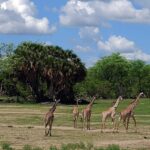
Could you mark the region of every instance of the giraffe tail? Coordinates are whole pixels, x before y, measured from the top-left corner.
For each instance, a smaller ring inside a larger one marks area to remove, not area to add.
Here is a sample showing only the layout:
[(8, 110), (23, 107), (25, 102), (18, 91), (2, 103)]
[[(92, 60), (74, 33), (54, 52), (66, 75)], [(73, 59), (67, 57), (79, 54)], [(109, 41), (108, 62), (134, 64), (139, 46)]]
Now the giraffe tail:
[(83, 117), (84, 116), (80, 115), (80, 121), (83, 122)]

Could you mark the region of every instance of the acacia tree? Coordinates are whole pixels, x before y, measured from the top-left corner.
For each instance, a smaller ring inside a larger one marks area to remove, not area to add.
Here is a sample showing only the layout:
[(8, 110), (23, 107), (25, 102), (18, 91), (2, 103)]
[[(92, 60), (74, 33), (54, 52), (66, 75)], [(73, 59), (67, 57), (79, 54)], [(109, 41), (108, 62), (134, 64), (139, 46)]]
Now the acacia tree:
[[(119, 95), (123, 95), (122, 96), (126, 95), (127, 90), (129, 85), (128, 80), (130, 64), (128, 60), (118, 54), (115, 53), (110, 56), (105, 57), (99, 60), (93, 67), (88, 70), (88, 73), (85, 81), (81, 83), (82, 91), (85, 89), (84, 92), (91, 96), (91, 94), (95, 94), (100, 97), (105, 98), (113, 98)], [(79, 83), (76, 89), (79, 89), (80, 85), (80, 83)]]
[(18, 46), (13, 57), (14, 74), (18, 77), (18, 79), (26, 84), (30, 87), (32, 93), (36, 100), (36, 102), (40, 102), (41, 101), (45, 98), (54, 99), (52, 98), (58, 97), (60, 92), (64, 91), (69, 88), (72, 88), (75, 83), (83, 80), (86, 74), (86, 70), (84, 66), (80, 60), (72, 51), (68, 50), (64, 50), (61, 48), (57, 46), (50, 46), (42, 44), (28, 42), (24, 42)]
[(106, 57), (105, 57), (96, 64), (97, 69), (98, 67), (97, 75), (100, 79), (105, 81), (105, 80), (110, 82), (114, 90), (116, 95), (124, 95), (127, 89), (128, 80), (130, 64), (128, 60), (127, 60), (119, 54), (117, 53), (115, 53), (110, 56)]

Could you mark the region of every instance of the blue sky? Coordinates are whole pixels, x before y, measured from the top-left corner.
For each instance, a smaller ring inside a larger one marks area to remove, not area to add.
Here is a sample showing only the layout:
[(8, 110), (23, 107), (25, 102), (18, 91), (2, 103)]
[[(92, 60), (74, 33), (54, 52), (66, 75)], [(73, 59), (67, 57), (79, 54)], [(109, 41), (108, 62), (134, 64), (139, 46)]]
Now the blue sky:
[(92, 66), (97, 60), (104, 56), (110, 55), (114, 52), (119, 52), (120, 54), (128, 59), (141, 59), (150, 64), (149, 38), (150, 40), (150, 0), (43, 0), (45, 1), (37, 0), (0, 0), (0, 42), (12, 42), (17, 44), (23, 41), (30, 41), (43, 42), (52, 45), (58, 45), (65, 49), (72, 49), (81, 59), (86, 65), (88, 67)]

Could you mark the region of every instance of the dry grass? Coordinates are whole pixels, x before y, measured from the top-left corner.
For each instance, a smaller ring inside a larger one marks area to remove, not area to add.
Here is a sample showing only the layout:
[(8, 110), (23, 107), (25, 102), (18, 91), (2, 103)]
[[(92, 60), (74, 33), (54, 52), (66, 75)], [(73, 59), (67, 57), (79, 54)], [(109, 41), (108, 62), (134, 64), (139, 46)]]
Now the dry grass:
[[(132, 132), (134, 131), (132, 120), (130, 126), (129, 133), (126, 133), (122, 125), (119, 133), (112, 133), (111, 126), (110, 122), (108, 122), (107, 129), (104, 134), (100, 132), (100, 114), (96, 112), (98, 112), (98, 105), (94, 108), (92, 116), (91, 131), (83, 131), (81, 128), (81, 123), (78, 124), (80, 128), (76, 129), (72, 128), (72, 116), (71, 114), (72, 106), (59, 106), (56, 111), (55, 116), (52, 133), (52, 137), (44, 137), (43, 117), (48, 108), (47, 106), (35, 105), (14, 105), (8, 104), (10, 105), (0, 105), (0, 142), (8, 142), (17, 149), (21, 149), (26, 144), (30, 145), (34, 147), (40, 147), (46, 150), (48, 150), (51, 145), (61, 146), (62, 144), (83, 142), (84, 143), (90, 143), (96, 146), (107, 146), (110, 144), (116, 144), (123, 148), (126, 148), (130, 150), (142, 150), (140, 149), (149, 150), (150, 148), (150, 115), (148, 109), (146, 112), (148, 113), (138, 113), (137, 112), (138, 116), (136, 116), (138, 124), (138, 132), (136, 133)], [(82, 109), (85, 106), (81, 106)], [(141, 111), (141, 108), (138, 109)]]

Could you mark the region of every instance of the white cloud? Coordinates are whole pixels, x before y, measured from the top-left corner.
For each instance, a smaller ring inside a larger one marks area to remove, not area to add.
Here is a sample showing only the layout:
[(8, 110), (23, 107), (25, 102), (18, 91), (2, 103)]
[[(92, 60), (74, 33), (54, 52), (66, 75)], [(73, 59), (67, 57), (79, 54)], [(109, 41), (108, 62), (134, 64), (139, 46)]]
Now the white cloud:
[(138, 59), (142, 60), (146, 62), (150, 62), (150, 55), (145, 53), (140, 50), (136, 51), (133, 53), (129, 53), (123, 54), (121, 55), (127, 58), (127, 59), (132, 60)]
[(42, 19), (36, 18), (36, 7), (32, 1), (30, 0), (4, 0), (6, 1), (1, 0), (0, 3), (0, 33), (9, 34), (9, 33), (13, 33), (18, 34), (18, 33), (23, 34), (49, 34), (55, 31), (56, 29), (56, 27), (54, 26), (50, 26), (49, 23), (48, 19), (46, 17), (40, 18)]
[(98, 41), (98, 47), (101, 49), (106, 50), (104, 51), (114, 52), (127, 53), (132, 52), (136, 50), (137, 50), (137, 49), (134, 42), (132, 41), (130, 41), (124, 37), (118, 36), (112, 35), (114, 36), (112, 36), (107, 40), (109, 41), (102, 42), (104, 41), (99, 40), (101, 41)]
[(94, 26), (99, 25), (104, 22), (110, 20), (114, 20), (126, 22), (139, 23), (150, 23), (150, 9), (146, 8), (137, 9), (130, 0), (106, 0), (108, 1), (101, 0), (85, 1), (75, 0), (71, 0), (66, 3), (66, 4), (62, 9), (62, 13), (60, 16), (60, 23), (64, 25), (68, 25), (81, 26), (85, 25), (88, 26)]
[(60, 22), (64, 25), (78, 25), (80, 26), (85, 25), (89, 26), (87, 25), (97, 25), (100, 23), (96, 21), (97, 17), (95, 14), (96, 14), (95, 9), (90, 6), (89, 2), (83, 2), (76, 0), (71, 0), (67, 2), (67, 3), (62, 9), (63, 14), (61, 15), (60, 16)]
[(92, 27), (86, 26), (81, 28), (80, 27), (79, 34), (80, 38), (83, 39), (83, 38), (87, 39), (91, 39), (95, 41), (96, 41), (100, 38), (99, 35), (100, 37), (100, 32), (98, 27), (94, 27), (90, 26)]
[(90, 51), (90, 47), (89, 46), (85, 46), (77, 45), (75, 49), (78, 51), (85, 52), (86, 52)]
[(99, 42), (98, 40), (98, 48), (102, 50), (104, 50), (110, 53), (117, 52), (121, 53), (120, 54), (128, 59), (132, 60), (135, 59), (140, 59), (147, 62), (150, 62), (150, 55), (143, 52), (142, 50), (138, 49), (133, 41), (131, 41), (124, 37), (118, 36), (112, 35), (114, 36), (112, 36), (108, 39), (109, 40), (104, 42), (100, 40)]

